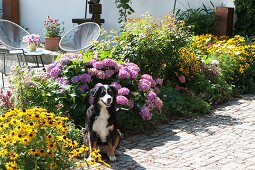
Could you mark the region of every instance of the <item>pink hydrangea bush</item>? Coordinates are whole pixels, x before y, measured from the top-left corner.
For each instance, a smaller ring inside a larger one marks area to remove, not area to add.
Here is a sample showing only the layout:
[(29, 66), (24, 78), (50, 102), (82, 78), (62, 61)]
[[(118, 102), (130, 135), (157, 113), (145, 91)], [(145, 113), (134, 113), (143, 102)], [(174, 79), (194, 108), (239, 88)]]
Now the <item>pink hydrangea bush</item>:
[(83, 114), (89, 106), (89, 93), (90, 89), (103, 84), (109, 84), (113, 86), (118, 90), (117, 103), (120, 110), (128, 110), (130, 114), (138, 113), (144, 120), (151, 120), (154, 114), (161, 114), (163, 104), (161, 100), (157, 95), (161, 93), (158, 87), (163, 83), (162, 79), (158, 78), (156, 80), (149, 74), (139, 75), (140, 67), (133, 63), (119, 63), (116, 61), (108, 58), (102, 59), (98, 59), (92, 54), (86, 57), (79, 54), (64, 54), (55, 62), (47, 67), (47, 72), (54, 82), (59, 84), (59, 86), (64, 92), (59, 94), (63, 100), (63, 103), (69, 103), (71, 107), (71, 112)]

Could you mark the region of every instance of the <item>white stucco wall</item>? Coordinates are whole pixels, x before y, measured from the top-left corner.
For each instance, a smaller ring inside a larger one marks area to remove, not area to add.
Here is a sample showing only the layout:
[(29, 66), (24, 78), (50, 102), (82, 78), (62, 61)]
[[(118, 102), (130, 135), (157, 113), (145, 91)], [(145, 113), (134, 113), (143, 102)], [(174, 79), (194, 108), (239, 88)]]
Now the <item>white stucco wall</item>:
[[(44, 30), (43, 21), (49, 16), (64, 22), (65, 31), (69, 30), (76, 25), (72, 23), (72, 18), (83, 18), (85, 14), (85, 0), (20, 0), (20, 21), (21, 25), (29, 29), (28, 32), (39, 34), (43, 37)], [(148, 11), (154, 16), (161, 16), (165, 14), (163, 13), (170, 12), (173, 8), (174, 4), (174, 0), (132, 0), (132, 6), (135, 11), (135, 16), (140, 16)], [(108, 30), (113, 29), (118, 29), (117, 25), (119, 14), (114, 2), (116, 0), (101, 0), (103, 8), (102, 18), (106, 20), (102, 27)], [(195, 8), (201, 7), (203, 2), (206, 6), (211, 7), (210, 0), (177, 0), (176, 9), (188, 9), (190, 4), (190, 7)], [(233, 0), (211, 0), (215, 6), (219, 6), (223, 2), (226, 7), (234, 7)], [(90, 17), (90, 15), (87, 16)]]

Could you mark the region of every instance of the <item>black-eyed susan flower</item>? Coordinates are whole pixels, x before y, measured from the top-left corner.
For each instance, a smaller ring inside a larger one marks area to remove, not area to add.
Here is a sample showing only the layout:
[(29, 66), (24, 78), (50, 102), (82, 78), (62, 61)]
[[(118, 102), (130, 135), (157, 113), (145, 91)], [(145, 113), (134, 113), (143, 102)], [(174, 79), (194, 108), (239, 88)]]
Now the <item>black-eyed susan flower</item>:
[(37, 149), (29, 149), (29, 153), (32, 155), (34, 155), (38, 153), (40, 151)]
[(9, 158), (12, 160), (16, 160), (19, 156), (16, 152), (12, 151), (9, 153)]
[(51, 165), (50, 163), (50, 168), (52, 169), (56, 169), (58, 167), (56, 163), (52, 163)]
[(45, 156), (47, 153), (44, 149), (40, 149), (42, 150), (39, 150), (38, 154), (41, 156)]

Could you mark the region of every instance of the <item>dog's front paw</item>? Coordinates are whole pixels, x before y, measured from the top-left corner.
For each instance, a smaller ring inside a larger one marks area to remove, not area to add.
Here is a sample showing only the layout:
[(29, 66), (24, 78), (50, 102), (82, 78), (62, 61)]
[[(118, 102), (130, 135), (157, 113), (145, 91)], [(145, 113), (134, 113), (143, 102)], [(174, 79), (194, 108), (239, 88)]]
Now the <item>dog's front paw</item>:
[(117, 160), (115, 156), (109, 156), (109, 160), (112, 161), (116, 161)]

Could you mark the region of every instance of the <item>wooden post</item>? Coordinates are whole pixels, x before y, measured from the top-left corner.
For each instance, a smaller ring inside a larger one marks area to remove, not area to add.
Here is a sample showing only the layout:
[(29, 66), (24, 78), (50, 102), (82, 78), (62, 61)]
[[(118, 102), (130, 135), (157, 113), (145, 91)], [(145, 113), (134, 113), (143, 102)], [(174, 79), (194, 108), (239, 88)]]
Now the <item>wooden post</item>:
[(3, 15), (2, 18), (6, 20), (9, 20), (16, 23), (17, 24), (21, 23), (20, 22), (19, 13), (19, 0), (2, 0)]
[(220, 36), (223, 35), (232, 36), (233, 26), (234, 8), (222, 7), (216, 7), (215, 14), (215, 18), (214, 35)]

